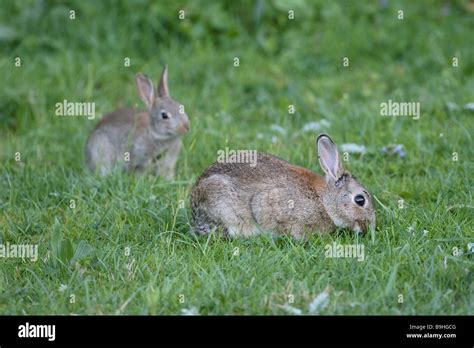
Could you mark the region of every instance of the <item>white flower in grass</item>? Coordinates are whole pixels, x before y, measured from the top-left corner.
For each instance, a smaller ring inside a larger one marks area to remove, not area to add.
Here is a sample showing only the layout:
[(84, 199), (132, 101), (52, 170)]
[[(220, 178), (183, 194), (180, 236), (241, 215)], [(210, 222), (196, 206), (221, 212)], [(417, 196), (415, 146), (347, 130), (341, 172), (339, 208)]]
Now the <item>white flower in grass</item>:
[(469, 102), (471, 103), (468, 103), (464, 105), (464, 109), (470, 111), (474, 111), (474, 102)]
[(381, 151), (382, 154), (393, 155), (397, 155), (401, 158), (404, 158), (406, 155), (405, 151), (403, 149), (403, 144), (396, 144), (394, 145), (389, 145), (382, 148)]
[(67, 290), (68, 288), (69, 287), (65, 284), (61, 284), (59, 288), (59, 292), (63, 292)]
[(318, 122), (310, 122), (304, 125), (303, 129), (302, 127), (302, 132), (318, 131), (322, 129), (322, 128), (326, 128), (330, 127), (330, 122), (325, 119), (322, 119)]
[(302, 314), (302, 310), (298, 308), (291, 306), (287, 304), (283, 305), (285, 306), (281, 306), (284, 310), (290, 314), (295, 315), (300, 315)]
[[(449, 110), (459, 110), (460, 108), (460, 106), (453, 102), (447, 102), (446, 105)], [(470, 111), (474, 111), (474, 102), (470, 102), (466, 104), (462, 107), (465, 110)]]
[(195, 307), (189, 307), (191, 308), (186, 308), (181, 310), (181, 314), (185, 316), (194, 316), (199, 315), (199, 312), (197, 308)]
[(367, 150), (365, 146), (351, 143), (346, 143), (348, 144), (343, 144), (340, 146), (341, 152), (356, 153), (362, 154), (366, 153)]
[(270, 129), (275, 131), (283, 135), (286, 135), (287, 134), (287, 130), (280, 126), (276, 124), (272, 124), (270, 127)]
[(279, 143), (278, 142), (278, 137), (274, 136), (272, 136), (271, 141), (273, 144)]
[(429, 231), (425, 229), (421, 232), (423, 233), (423, 237), (426, 237), (428, 235)]
[(455, 110), (459, 109), (459, 107), (456, 103), (452, 102), (447, 102), (446, 105), (449, 110)]
[(474, 254), (474, 243), (468, 243), (467, 246), (467, 250), (468, 254)]
[(309, 305), (308, 309), (310, 314), (317, 314), (321, 310), (327, 306), (329, 302), (329, 293), (325, 290), (316, 296), (313, 300)]

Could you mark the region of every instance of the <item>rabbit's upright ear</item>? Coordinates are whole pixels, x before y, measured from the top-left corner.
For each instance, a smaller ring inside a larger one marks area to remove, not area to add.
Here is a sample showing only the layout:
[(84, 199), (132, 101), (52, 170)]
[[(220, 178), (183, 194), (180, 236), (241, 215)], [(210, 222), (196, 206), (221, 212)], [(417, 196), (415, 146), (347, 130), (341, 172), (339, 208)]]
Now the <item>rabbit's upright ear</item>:
[(154, 100), (154, 93), (155, 95), (153, 84), (151, 80), (146, 76), (140, 73), (138, 73), (135, 77), (138, 93), (143, 102), (145, 103), (149, 110), (150, 108), (151, 110)]
[(326, 179), (329, 184), (334, 184), (342, 175), (344, 171), (342, 165), (340, 161), (339, 155), (336, 144), (333, 142), (329, 136), (325, 134), (321, 134), (317, 139), (318, 154), (320, 165), (326, 175)]
[(158, 87), (158, 93), (159, 97), (170, 97), (169, 93), (168, 84), (168, 67), (166, 64), (165, 66), (161, 75), (161, 76)]

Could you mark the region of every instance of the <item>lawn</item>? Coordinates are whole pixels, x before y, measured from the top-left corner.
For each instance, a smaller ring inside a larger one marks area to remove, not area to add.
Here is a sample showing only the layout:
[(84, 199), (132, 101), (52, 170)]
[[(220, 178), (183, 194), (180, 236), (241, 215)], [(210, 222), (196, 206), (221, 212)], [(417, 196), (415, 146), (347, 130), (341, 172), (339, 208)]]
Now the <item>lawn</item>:
[[(474, 295), (473, 221), (473, 108), (465, 105), (474, 102), (474, 12), (469, 1), (271, 1), (266, 2), (194, 1), (164, 4), (150, 1), (4, 1), (0, 7), (0, 74), (3, 84), (0, 94), (0, 244), (38, 244), (38, 260), (0, 257), (0, 314), (316, 314), (355, 315), (474, 314)], [(189, 193), (195, 180), (223, 149), (250, 149), (271, 153), (321, 174), (315, 144), (318, 133), (329, 133), (337, 144), (365, 145), (365, 153), (348, 153), (344, 165), (370, 190), (376, 202), (377, 230), (363, 237), (344, 230), (328, 236), (313, 235), (307, 242), (267, 235), (247, 239), (222, 239), (217, 236), (197, 237), (191, 233)], [(121, 106), (143, 106), (135, 90), (134, 74), (144, 72), (157, 81), (164, 64), (169, 66), (170, 95), (184, 104), (191, 121), (191, 131), (184, 137), (175, 180), (115, 173), (107, 177), (96, 177), (84, 167), (84, 145), (88, 135), (103, 114)], [(96, 118), (55, 116), (55, 104), (64, 100), (96, 103)], [(390, 101), (420, 103), (420, 118), (381, 116), (381, 103)], [(327, 244), (364, 245), (364, 258), (328, 258), (325, 254)], [(405, 156), (381, 149), (401, 143)]]

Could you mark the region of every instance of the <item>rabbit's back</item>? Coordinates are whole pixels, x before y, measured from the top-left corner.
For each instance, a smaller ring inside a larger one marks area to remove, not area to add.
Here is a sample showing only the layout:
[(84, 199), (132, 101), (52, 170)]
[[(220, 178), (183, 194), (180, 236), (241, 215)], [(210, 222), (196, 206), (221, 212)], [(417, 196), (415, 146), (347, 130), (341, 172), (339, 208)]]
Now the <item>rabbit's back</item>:
[(130, 108), (120, 108), (110, 113), (106, 114), (96, 126), (95, 129), (104, 128), (118, 128), (129, 127), (135, 125), (142, 127), (148, 126), (150, 121), (149, 119), (149, 115), (146, 111)]
[(292, 164), (275, 156), (263, 153), (258, 153), (255, 167), (245, 163), (215, 163), (208, 168), (198, 180), (191, 193), (191, 206), (197, 232), (203, 234), (208, 233), (217, 226), (227, 227), (224, 233), (231, 235), (252, 235), (258, 233), (259, 228), (283, 232), (288, 232), (299, 237), (309, 228), (313, 226), (324, 226), (324, 230), (330, 231), (333, 227), (322, 206), (321, 199), (322, 192), (327, 187), (323, 178), (309, 170)]
[(258, 186), (262, 186), (280, 184), (288, 184), (295, 185), (303, 190), (317, 191), (325, 189), (326, 185), (325, 179), (313, 172), (305, 168), (290, 163), (276, 156), (258, 152), (256, 158), (256, 163), (254, 167), (248, 163), (224, 163), (216, 162), (208, 167), (198, 180), (197, 184), (202, 180), (213, 175), (223, 175), (231, 177), (233, 181), (239, 184), (243, 188), (247, 188), (252, 189)]

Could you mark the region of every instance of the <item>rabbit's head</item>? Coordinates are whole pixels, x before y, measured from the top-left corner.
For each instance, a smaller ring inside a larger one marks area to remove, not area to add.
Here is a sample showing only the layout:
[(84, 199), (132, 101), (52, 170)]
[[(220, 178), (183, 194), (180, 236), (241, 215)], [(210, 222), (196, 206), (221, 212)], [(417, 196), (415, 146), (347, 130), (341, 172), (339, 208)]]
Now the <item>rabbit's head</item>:
[(318, 154), (320, 165), (326, 175), (326, 180), (328, 188), (322, 196), (324, 206), (328, 214), (336, 226), (342, 228), (350, 228), (355, 232), (360, 234), (369, 229), (375, 229), (375, 210), (373, 205), (372, 198), (368, 191), (347, 171), (343, 169), (336, 145), (327, 134), (321, 134), (317, 139)]
[(155, 135), (161, 139), (170, 139), (185, 134), (189, 129), (189, 120), (187, 115), (184, 110), (184, 106), (172, 99), (169, 93), (167, 78), (167, 66), (165, 65), (157, 88), (155, 89), (151, 80), (146, 76), (140, 73), (135, 76), (139, 96), (145, 103), (151, 116), (151, 122)]

